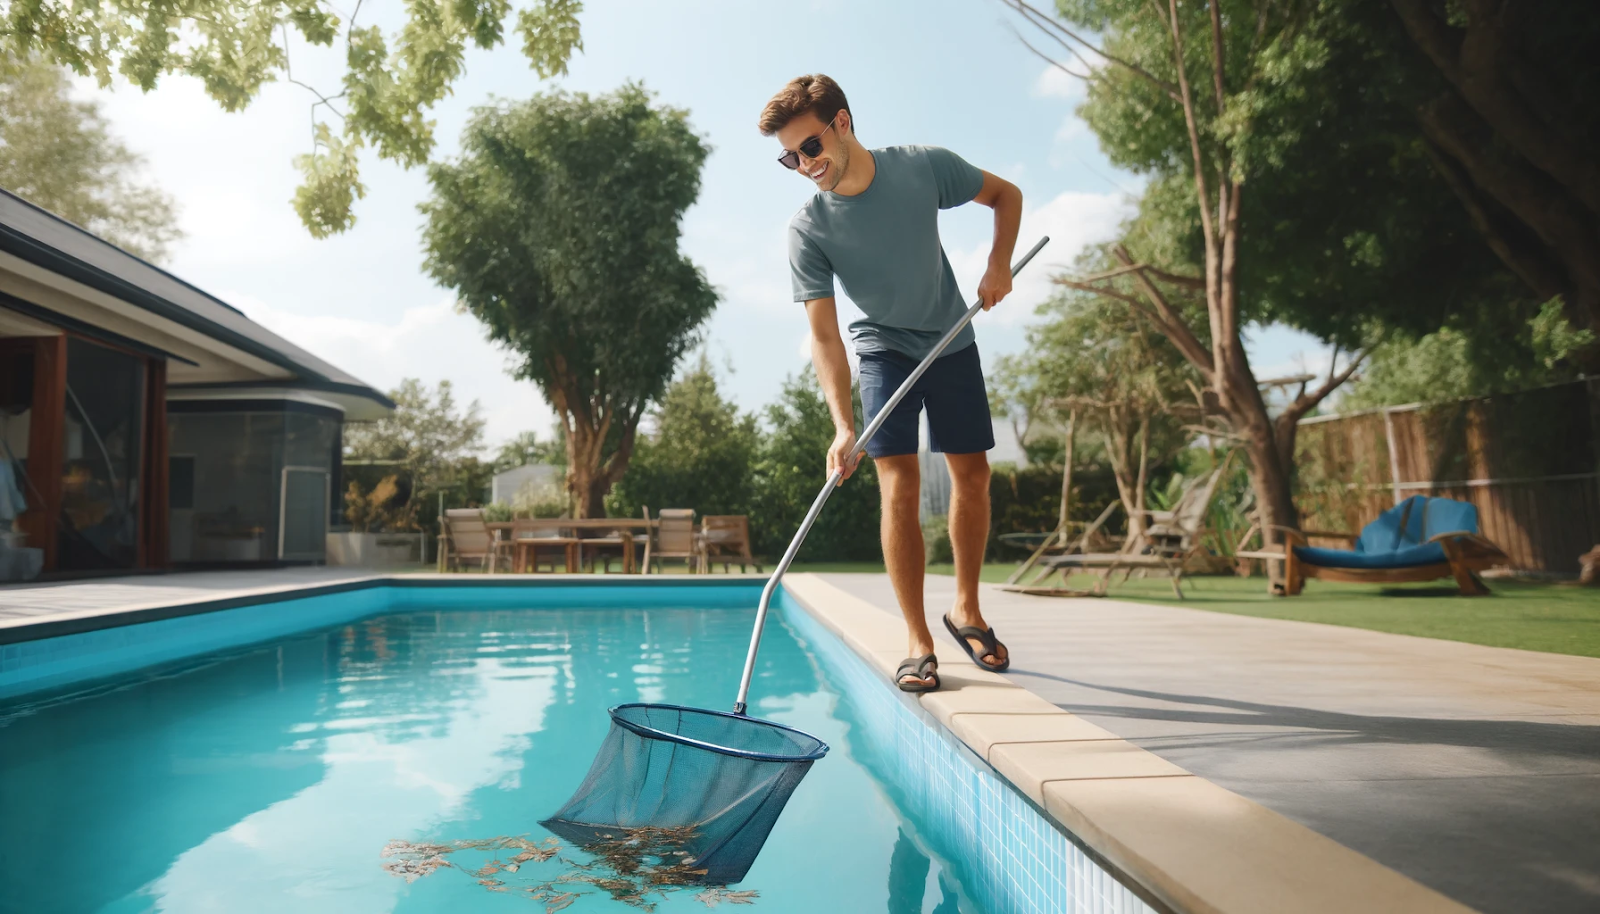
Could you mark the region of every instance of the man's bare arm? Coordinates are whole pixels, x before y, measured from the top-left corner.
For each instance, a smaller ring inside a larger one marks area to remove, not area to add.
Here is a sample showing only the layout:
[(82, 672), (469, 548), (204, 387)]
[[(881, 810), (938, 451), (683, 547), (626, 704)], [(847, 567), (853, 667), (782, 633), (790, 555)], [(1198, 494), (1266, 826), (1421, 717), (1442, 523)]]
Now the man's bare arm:
[[(806, 300), (806, 310), (810, 325), (812, 359), (822, 391), (835, 425), (835, 437), (827, 452), (827, 470), (830, 475), (843, 464), (855, 444), (854, 413), (851, 392), (851, 374), (845, 345), (839, 329), (835, 298)], [(854, 473), (858, 459), (845, 466), (841, 481)]]
[(978, 298), (984, 302), (985, 311), (991, 308), (1012, 291), (1010, 264), (1018, 236), (1024, 199), (1019, 188), (1005, 180), (985, 171), (983, 184), (974, 201), (994, 209), (994, 237), (986, 271), (978, 287)]

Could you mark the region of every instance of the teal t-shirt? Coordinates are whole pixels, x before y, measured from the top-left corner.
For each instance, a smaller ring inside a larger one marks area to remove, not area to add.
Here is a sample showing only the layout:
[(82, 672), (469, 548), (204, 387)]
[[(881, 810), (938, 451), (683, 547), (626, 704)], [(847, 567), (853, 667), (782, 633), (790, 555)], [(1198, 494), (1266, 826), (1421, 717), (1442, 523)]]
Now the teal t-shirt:
[[(818, 191), (791, 219), (788, 239), (794, 301), (802, 301), (835, 296), (834, 276), (865, 316), (849, 325), (857, 352), (893, 351), (918, 359), (924, 358), (943, 334), (960, 319), (967, 308), (938, 235), (937, 211), (972, 201), (983, 185), (982, 172), (947, 149), (925, 146), (900, 146), (871, 150), (876, 169), (868, 189), (853, 197)], [(975, 341), (970, 323), (945, 352), (956, 352)]]

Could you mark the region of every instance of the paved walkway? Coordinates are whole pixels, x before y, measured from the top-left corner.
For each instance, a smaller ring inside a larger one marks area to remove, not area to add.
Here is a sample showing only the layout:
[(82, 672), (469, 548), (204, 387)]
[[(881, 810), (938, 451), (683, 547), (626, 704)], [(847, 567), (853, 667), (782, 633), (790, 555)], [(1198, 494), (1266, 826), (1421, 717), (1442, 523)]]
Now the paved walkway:
[[(1103, 600), (1028, 597), (985, 586), (985, 614), (1014, 653), (1010, 678), (1037, 694), (1207, 779), (1247, 797), (1487, 914), (1600, 912), (1600, 659), (1528, 652), (1328, 626)], [(828, 574), (826, 580), (898, 616), (886, 575)], [(954, 600), (954, 578), (929, 576), (926, 601), (942, 654), (960, 657), (937, 618)]]
[(62, 582), (0, 585), (0, 624), (36, 621), (56, 615), (99, 612), (119, 608), (222, 598), (263, 589), (335, 583), (342, 580), (372, 576), (374, 569), (330, 567), (290, 567), (274, 569), (160, 574)]

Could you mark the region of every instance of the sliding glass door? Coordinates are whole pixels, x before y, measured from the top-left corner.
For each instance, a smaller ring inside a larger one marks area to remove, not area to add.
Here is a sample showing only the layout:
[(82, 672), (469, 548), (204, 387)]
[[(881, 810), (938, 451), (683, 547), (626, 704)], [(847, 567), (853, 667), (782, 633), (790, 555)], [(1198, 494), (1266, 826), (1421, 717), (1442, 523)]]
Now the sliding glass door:
[(65, 409), (55, 569), (62, 571), (131, 569), (139, 566), (139, 551), (146, 361), (139, 357), (71, 337), (67, 342)]

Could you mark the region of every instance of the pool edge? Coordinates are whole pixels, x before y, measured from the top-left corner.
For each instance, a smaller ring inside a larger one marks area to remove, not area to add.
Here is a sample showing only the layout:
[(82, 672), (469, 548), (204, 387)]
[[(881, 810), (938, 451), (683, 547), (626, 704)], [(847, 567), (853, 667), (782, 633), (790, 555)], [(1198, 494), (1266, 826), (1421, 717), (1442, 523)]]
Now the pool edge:
[(767, 580), (764, 575), (715, 575), (662, 574), (623, 576), (580, 574), (547, 574), (534, 577), (515, 576), (380, 572), (358, 575), (324, 583), (299, 583), (239, 589), (223, 594), (210, 594), (190, 600), (160, 600), (120, 606), (54, 613), (36, 618), (0, 619), (0, 646), (244, 607), (383, 587), (410, 588), (452, 587), (635, 587), (665, 584), (676, 586), (747, 586)]
[[(994, 769), (1011, 787), (1034, 802), (1050, 820), (1164, 906), (1177, 911), (1213, 914), (1275, 914), (1289, 909), (1310, 914), (1343, 914), (1348, 911), (1465, 913), (1472, 909), (1296, 822), (1191, 773), (1064, 710), (1005, 678), (960, 659), (941, 662), (942, 690), (913, 697), (930, 718)], [(812, 574), (798, 573), (785, 578), (785, 593), (885, 678), (886, 688), (906, 649), (904, 622)], [(1016, 739), (1018, 724), (1031, 731), (1047, 730), (1060, 739)]]

